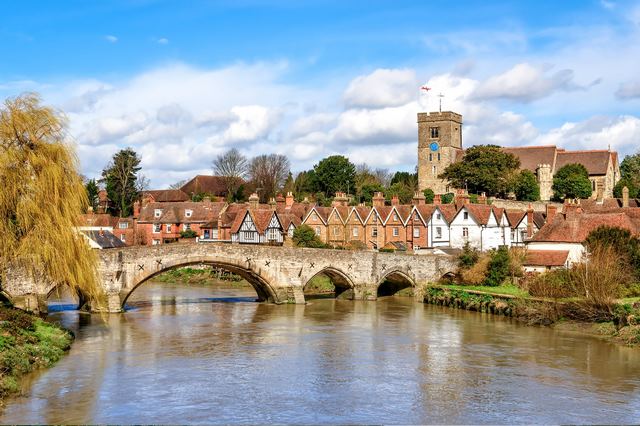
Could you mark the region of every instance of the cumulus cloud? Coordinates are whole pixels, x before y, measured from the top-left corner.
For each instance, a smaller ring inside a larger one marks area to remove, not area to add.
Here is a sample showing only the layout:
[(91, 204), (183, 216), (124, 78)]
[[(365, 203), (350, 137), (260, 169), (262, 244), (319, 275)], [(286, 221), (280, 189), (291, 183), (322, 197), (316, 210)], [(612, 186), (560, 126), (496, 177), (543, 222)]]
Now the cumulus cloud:
[(619, 88), (615, 93), (616, 97), (620, 99), (625, 100), (640, 98), (640, 81), (636, 81), (634, 82), (630, 82), (622, 83)]
[(351, 81), (344, 94), (343, 98), (347, 107), (360, 107), (367, 108), (390, 107), (403, 105), (415, 97), (418, 90), (418, 84), (415, 71), (408, 69), (377, 69), (373, 73), (358, 77)]
[(519, 102), (529, 102), (546, 97), (558, 91), (567, 91), (581, 88), (573, 82), (574, 74), (573, 70), (565, 69), (549, 74), (547, 67), (537, 67), (527, 63), (520, 63), (503, 73), (490, 77), (479, 85), (473, 96), (477, 99), (507, 99)]

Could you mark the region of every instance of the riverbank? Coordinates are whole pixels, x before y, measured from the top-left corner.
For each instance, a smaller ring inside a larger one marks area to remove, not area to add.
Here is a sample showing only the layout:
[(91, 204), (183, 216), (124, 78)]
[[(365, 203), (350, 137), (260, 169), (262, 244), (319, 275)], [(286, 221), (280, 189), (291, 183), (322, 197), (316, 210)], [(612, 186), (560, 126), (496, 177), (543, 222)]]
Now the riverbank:
[(475, 286), (447, 285), (433, 285), (427, 287), (424, 292), (424, 303), (511, 317), (532, 325), (548, 326), (557, 330), (573, 332), (599, 337), (614, 342), (630, 346), (640, 346), (640, 307), (638, 302), (632, 303), (621, 301), (615, 308), (612, 321), (592, 322), (572, 320), (564, 316), (571, 302), (530, 297), (518, 287), (512, 286), (487, 287)]
[(240, 288), (244, 287), (251, 288), (251, 285), (241, 277), (235, 274), (221, 270), (217, 270), (210, 268), (199, 268), (185, 267), (170, 270), (161, 274), (154, 278), (154, 281), (179, 284), (212, 285), (223, 285), (235, 288)]
[(57, 362), (69, 349), (73, 340), (72, 333), (54, 324), (46, 322), (38, 317), (12, 307), (0, 306), (0, 407), (7, 396), (17, 393), (20, 389), (19, 381), (20, 377), (34, 370), (51, 366)]

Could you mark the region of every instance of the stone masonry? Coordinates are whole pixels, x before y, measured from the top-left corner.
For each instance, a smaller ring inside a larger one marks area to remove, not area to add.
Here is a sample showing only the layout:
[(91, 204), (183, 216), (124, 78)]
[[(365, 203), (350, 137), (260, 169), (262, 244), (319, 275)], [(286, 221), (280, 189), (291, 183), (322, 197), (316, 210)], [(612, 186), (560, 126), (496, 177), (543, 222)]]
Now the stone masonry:
[[(245, 278), (256, 290), (259, 300), (275, 303), (305, 303), (303, 288), (314, 275), (323, 273), (331, 277), (336, 287), (336, 293), (348, 298), (360, 300), (376, 300), (378, 286), (386, 280), (413, 286), (418, 298), (422, 285), (435, 281), (456, 269), (456, 259), (452, 256), (428, 254), (419, 255), (376, 252), (227, 244), (219, 243), (186, 243), (154, 246), (138, 246), (100, 251), (99, 271), (103, 287), (108, 297), (108, 312), (121, 312), (128, 297), (136, 288), (152, 277), (172, 268), (189, 265), (212, 265), (226, 269)], [(2, 288), (3, 294), (21, 308), (43, 311), (46, 307), (46, 298), (52, 290), (42, 285), (13, 280)], [(29, 300), (28, 305), (21, 301)]]

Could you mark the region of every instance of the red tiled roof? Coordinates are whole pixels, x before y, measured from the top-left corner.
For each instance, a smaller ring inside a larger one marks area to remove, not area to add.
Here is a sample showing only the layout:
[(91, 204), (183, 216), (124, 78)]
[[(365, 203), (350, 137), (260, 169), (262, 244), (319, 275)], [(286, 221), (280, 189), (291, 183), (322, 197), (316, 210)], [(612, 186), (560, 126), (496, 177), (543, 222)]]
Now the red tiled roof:
[(556, 159), (557, 148), (553, 145), (549, 146), (507, 147), (502, 148), (503, 151), (514, 155), (520, 160), (520, 168), (529, 170), (535, 172), (539, 164), (549, 164), (553, 170)]
[(78, 226), (85, 227), (115, 227), (120, 219), (109, 214), (95, 213), (87, 213), (79, 216), (79, 222)]
[(150, 190), (144, 191), (142, 197), (151, 196), (155, 202), (174, 202), (189, 201), (190, 197), (186, 193), (181, 190), (177, 189), (169, 189), (165, 190)]
[(420, 215), (425, 225), (430, 219), (436, 209), (436, 206), (432, 204), (422, 204), (424, 205), (420, 205), (416, 206), (416, 209)]
[(409, 205), (397, 205), (395, 207), (402, 221), (402, 222), (406, 223), (410, 217), (413, 209), (413, 206)]
[(568, 216), (564, 213), (556, 214), (552, 222), (548, 222), (532, 237), (531, 241), (544, 242), (560, 242), (583, 243), (590, 232), (603, 225), (627, 229), (635, 235), (640, 235), (640, 209), (617, 209), (617, 211), (573, 213)]
[[(148, 204), (140, 210), (139, 223), (205, 223), (210, 221), (217, 217), (225, 204), (224, 202), (165, 202), (161, 203), (156, 202)], [(162, 211), (160, 218), (155, 217), (156, 208)], [(191, 217), (186, 218), (185, 210), (192, 210)]]
[(472, 204), (467, 204), (460, 207), (460, 210), (466, 208), (471, 215), (479, 224), (486, 225), (490, 219), (492, 210), (492, 206), (488, 205)]
[(281, 222), (284, 231), (288, 230), (289, 226), (292, 224), (296, 227), (300, 226), (301, 222), (301, 219), (297, 216), (292, 214), (286, 213), (278, 213), (278, 216)]
[(569, 251), (560, 250), (556, 251), (552, 250), (528, 250), (526, 253), (524, 265), (531, 266), (546, 266), (550, 267), (555, 266), (565, 266), (569, 252)]
[(442, 204), (437, 206), (441, 211), (445, 219), (448, 223), (452, 223), (451, 222), (457, 213), (458, 210), (456, 208), (453, 204)]
[(192, 179), (181, 187), (180, 190), (189, 195), (193, 194), (204, 193), (211, 194), (217, 196), (225, 196), (227, 192), (226, 185), (223, 177), (219, 176), (197, 175)]
[(581, 164), (585, 167), (590, 175), (606, 175), (610, 160), (612, 156), (612, 152), (605, 150), (592, 150), (588, 151), (559, 151), (557, 155), (557, 161), (554, 173), (558, 171), (564, 165), (576, 163)]
[(511, 228), (516, 228), (518, 225), (522, 220), (526, 214), (526, 212), (521, 210), (507, 210), (506, 213), (508, 219), (510, 224)]

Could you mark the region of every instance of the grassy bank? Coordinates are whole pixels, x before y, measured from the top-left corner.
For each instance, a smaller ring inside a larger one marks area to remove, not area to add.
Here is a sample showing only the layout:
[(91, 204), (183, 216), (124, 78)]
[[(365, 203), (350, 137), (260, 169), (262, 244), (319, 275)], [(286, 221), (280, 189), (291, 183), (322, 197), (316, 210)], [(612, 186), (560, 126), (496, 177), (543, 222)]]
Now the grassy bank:
[(238, 275), (228, 272), (215, 270), (210, 268), (202, 269), (188, 267), (169, 270), (159, 275), (154, 279), (161, 282), (185, 284), (210, 285), (226, 285), (234, 287), (251, 287), (250, 284)]
[(506, 285), (495, 287), (433, 284), (425, 288), (424, 295), (425, 303), (494, 314), (508, 316), (532, 325), (541, 325), (550, 326), (559, 330), (577, 332), (605, 338), (612, 341), (632, 346), (640, 346), (640, 304), (635, 300), (620, 300), (615, 306), (610, 320), (596, 321), (586, 321), (576, 320), (574, 312), (581, 303), (574, 298), (560, 299), (547, 299), (530, 297), (527, 292), (516, 286)]
[(25, 374), (40, 368), (49, 367), (58, 361), (70, 347), (73, 339), (71, 333), (54, 324), (48, 323), (37, 317), (14, 308), (1, 306), (0, 311), (0, 405), (5, 397), (19, 391), (19, 378)]

